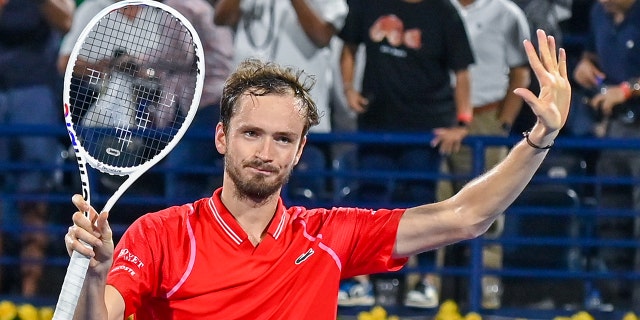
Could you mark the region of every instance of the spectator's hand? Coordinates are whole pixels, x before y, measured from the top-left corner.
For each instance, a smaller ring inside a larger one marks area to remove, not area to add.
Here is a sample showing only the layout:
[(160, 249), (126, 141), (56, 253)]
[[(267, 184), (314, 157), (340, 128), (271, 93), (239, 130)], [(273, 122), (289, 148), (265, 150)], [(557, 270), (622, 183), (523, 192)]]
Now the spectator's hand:
[(367, 98), (363, 97), (358, 91), (353, 88), (345, 88), (345, 94), (349, 107), (355, 112), (359, 114), (366, 112), (367, 108), (369, 102)]
[[(88, 205), (81, 195), (77, 194), (72, 197), (73, 204), (80, 210), (73, 214), (73, 219), (74, 225), (68, 228), (68, 232), (65, 236), (65, 243), (67, 251), (70, 255), (74, 250), (86, 256), (91, 257), (90, 269), (98, 274), (106, 275), (112, 263), (114, 247), (112, 232), (108, 223), (108, 212), (104, 212), (100, 214), (92, 207)], [(93, 248), (88, 248), (78, 240), (81, 240), (93, 246)], [(84, 212), (89, 212), (89, 218), (85, 217)]]
[(433, 130), (435, 137), (431, 142), (431, 146), (434, 147), (438, 146), (441, 154), (448, 155), (455, 153), (459, 151), (463, 140), (468, 134), (468, 130), (466, 127), (456, 126), (458, 127), (446, 128), (437, 128)]
[(547, 36), (543, 30), (537, 30), (540, 56), (537, 53), (531, 42), (527, 40), (525, 42), (525, 48), (529, 62), (540, 85), (540, 92), (537, 97), (529, 90), (525, 88), (518, 88), (514, 92), (525, 100), (537, 118), (536, 127), (542, 126), (540, 134), (554, 133), (556, 135), (565, 123), (568, 115), (571, 98), (571, 87), (568, 79), (567, 68), (566, 53), (564, 49), (560, 49), (557, 54), (555, 40), (552, 36)]
[(605, 90), (603, 90), (598, 94), (593, 97), (589, 102), (590, 106), (596, 110), (600, 110), (604, 116), (610, 116), (614, 107), (626, 101), (624, 91), (618, 86), (607, 86)]
[(582, 58), (579, 62), (575, 67), (573, 76), (575, 81), (584, 88), (589, 89), (595, 88), (600, 85), (602, 81), (606, 76), (603, 72), (598, 69), (592, 61), (586, 58)]

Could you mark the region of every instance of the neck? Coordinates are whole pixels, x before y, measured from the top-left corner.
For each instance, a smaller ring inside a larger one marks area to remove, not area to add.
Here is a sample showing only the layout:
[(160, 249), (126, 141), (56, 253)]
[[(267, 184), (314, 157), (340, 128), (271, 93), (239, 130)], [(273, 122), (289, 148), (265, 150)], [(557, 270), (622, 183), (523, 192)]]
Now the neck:
[(276, 212), (279, 198), (279, 193), (274, 194), (265, 199), (257, 200), (241, 196), (238, 192), (234, 185), (223, 183), (223, 188), (221, 194), (221, 201), (233, 216), (248, 236), (250, 241), (256, 246), (265, 234), (268, 227)]
[(459, 0), (459, 2), (461, 5), (466, 7), (466, 6), (470, 5), (476, 1), (474, 0)]

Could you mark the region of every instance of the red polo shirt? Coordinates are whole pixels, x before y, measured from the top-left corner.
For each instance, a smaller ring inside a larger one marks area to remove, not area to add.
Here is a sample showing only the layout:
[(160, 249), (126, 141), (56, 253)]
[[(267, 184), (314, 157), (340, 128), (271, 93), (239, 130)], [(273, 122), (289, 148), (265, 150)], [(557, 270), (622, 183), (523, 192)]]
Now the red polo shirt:
[(211, 198), (201, 199), (191, 204), (170, 208), (143, 216), (131, 225), (116, 247), (113, 267), (106, 283), (115, 286), (125, 299), (127, 315), (135, 314), (137, 319), (334, 319), (337, 315), (337, 295), (340, 279), (357, 275), (399, 270), (408, 259), (391, 259), (399, 220), (405, 210), (371, 210), (351, 208), (315, 209), (308, 210), (302, 207), (285, 208), (280, 200), (275, 214), (261, 243), (255, 248), (241, 227), (220, 201), (221, 189), (217, 189)]

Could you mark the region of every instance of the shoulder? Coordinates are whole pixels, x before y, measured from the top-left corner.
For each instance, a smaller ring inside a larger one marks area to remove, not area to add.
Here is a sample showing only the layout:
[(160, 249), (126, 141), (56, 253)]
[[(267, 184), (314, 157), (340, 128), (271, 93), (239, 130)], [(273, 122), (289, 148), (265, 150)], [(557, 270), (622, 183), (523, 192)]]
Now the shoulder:
[(131, 227), (139, 227), (146, 230), (152, 229), (155, 230), (164, 230), (162, 233), (176, 231), (185, 224), (186, 220), (196, 212), (195, 203), (193, 204), (187, 204), (179, 206), (174, 206), (163, 209), (159, 211), (148, 213), (135, 220)]

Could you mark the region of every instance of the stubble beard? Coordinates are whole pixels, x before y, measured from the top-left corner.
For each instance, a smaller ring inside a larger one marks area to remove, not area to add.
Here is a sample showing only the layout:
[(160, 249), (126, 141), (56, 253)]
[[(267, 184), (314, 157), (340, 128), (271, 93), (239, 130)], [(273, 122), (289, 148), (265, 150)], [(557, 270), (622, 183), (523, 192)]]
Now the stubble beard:
[[(235, 166), (231, 165), (229, 159), (225, 159), (225, 170), (236, 187), (237, 192), (236, 196), (240, 199), (249, 199), (257, 203), (262, 203), (277, 193), (288, 180), (291, 174), (291, 170), (283, 174), (279, 175), (274, 181), (270, 182), (268, 181), (266, 176), (260, 175), (254, 175), (247, 178), (242, 176), (241, 169), (248, 165), (244, 163), (239, 166)], [(250, 164), (253, 165), (260, 160), (256, 160)]]

